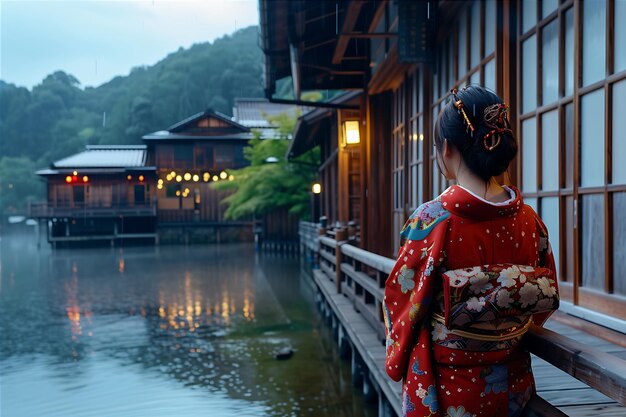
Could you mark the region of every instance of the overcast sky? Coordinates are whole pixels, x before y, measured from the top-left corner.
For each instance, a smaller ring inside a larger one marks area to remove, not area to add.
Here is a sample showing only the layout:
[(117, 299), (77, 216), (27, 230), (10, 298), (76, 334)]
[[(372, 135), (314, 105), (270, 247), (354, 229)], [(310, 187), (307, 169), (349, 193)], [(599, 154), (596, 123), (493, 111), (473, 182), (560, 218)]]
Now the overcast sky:
[(127, 1), (73, 0), (67, 1), (45, 0), (36, 1), (24, 0), (0, 0), (0, 80), (31, 88), (53, 71), (62, 70), (75, 76), (83, 86), (97, 86), (118, 75), (127, 75), (132, 67), (143, 65), (152, 65), (180, 47), (186, 48), (195, 43), (210, 41), (241, 28), (258, 24), (258, 0), (143, 0)]

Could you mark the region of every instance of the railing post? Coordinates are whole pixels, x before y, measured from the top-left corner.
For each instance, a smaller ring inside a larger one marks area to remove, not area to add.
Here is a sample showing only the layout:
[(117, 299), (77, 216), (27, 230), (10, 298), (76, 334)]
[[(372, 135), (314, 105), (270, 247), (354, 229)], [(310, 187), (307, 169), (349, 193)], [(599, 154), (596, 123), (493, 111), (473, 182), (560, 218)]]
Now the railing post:
[(347, 229), (343, 228), (336, 230), (336, 240), (337, 244), (335, 252), (336, 256), (336, 279), (337, 293), (342, 293), (341, 282), (342, 284), (342, 275), (341, 266), (343, 255), (341, 249), (341, 245), (345, 243), (347, 239), (348, 234)]

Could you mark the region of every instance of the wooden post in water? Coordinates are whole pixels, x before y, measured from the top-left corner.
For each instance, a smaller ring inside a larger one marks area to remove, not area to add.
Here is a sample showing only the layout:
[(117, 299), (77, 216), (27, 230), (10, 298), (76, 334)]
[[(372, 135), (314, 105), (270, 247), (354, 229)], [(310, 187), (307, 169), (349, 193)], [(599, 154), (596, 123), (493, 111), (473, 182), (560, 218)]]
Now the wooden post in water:
[(372, 381), (371, 374), (368, 370), (364, 370), (363, 377), (363, 392), (364, 398), (367, 403), (371, 404), (375, 403), (378, 398), (379, 394), (379, 390)]

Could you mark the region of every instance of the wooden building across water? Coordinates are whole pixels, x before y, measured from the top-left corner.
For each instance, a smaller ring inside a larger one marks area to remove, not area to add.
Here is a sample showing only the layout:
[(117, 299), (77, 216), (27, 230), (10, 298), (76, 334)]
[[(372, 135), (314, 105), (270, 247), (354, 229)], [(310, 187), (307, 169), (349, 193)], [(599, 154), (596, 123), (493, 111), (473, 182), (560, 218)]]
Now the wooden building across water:
[(53, 244), (77, 241), (132, 239), (156, 239), (156, 200), (154, 183), (156, 176), (156, 168), (147, 164), (147, 150), (145, 145), (127, 146), (118, 145), (114, 146), (87, 146), (84, 151), (53, 163), (49, 169), (40, 170), (36, 173), (47, 180), (47, 203), (30, 205), (30, 216), (44, 220), (47, 226), (48, 240)]
[[(113, 242), (124, 239), (150, 239), (157, 242), (210, 242), (252, 240), (256, 220), (233, 221), (223, 218), (226, 207), (221, 202), (228, 192), (215, 190), (210, 184), (219, 181), (228, 181), (234, 178), (229, 171), (246, 166), (249, 162), (244, 158), (244, 149), (253, 135), (252, 129), (261, 129), (263, 138), (269, 140), (277, 138), (277, 126), (262, 120), (266, 116), (287, 112), (294, 115), (298, 112), (294, 106), (269, 103), (262, 99), (238, 99), (235, 104), (236, 121), (218, 112), (208, 110), (192, 116), (166, 129), (143, 136), (143, 145), (88, 146), (84, 151), (53, 163), (50, 168), (36, 172), (47, 181), (47, 203), (30, 205), (30, 216), (42, 220), (47, 230), (48, 239), (53, 245), (97, 240)], [(297, 219), (292, 231), (293, 239), (297, 239)]]

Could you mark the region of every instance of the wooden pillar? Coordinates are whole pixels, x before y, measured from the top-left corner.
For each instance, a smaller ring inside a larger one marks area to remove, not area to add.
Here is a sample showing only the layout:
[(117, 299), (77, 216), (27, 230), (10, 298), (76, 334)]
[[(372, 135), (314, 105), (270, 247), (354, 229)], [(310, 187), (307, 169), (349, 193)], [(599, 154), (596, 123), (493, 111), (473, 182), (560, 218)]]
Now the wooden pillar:
[(40, 219), (37, 220), (36, 229), (37, 247), (38, 251), (40, 249), (41, 243), (41, 231), (42, 223)]
[(388, 92), (369, 97), (368, 116), (368, 134), (370, 161), (369, 177), (371, 181), (368, 190), (368, 201), (369, 207), (367, 214), (368, 237), (362, 248), (383, 256), (390, 256), (392, 251), (392, 242), (390, 238), (392, 231), (392, 192), (391, 161), (392, 157), (390, 108), (392, 95)]
[(366, 403), (372, 404), (375, 403), (378, 398), (378, 390), (375, 383), (371, 377), (371, 373), (369, 371), (364, 373), (363, 378), (363, 393)]
[(347, 359), (353, 356), (352, 351), (352, 347), (350, 342), (342, 325), (339, 325), (338, 332), (338, 337), (339, 355), (341, 359)]
[(363, 382), (363, 378), (365, 367), (366, 367), (362, 359), (358, 353), (355, 348), (352, 354), (351, 363), (351, 373), (353, 386), (358, 387), (362, 386)]
[[(517, 50), (517, 19), (516, 2), (509, 0), (504, 0), (496, 3), (497, 28), (496, 45), (496, 91), (509, 106), (515, 107), (517, 102), (517, 94), (520, 90), (521, 86), (517, 77), (517, 63), (520, 57)], [(519, 181), (519, 156), (512, 161), (507, 174), (506, 172), (499, 180), (503, 183), (518, 185)], [(512, 126), (518, 126), (516, 138), (521, 137), (521, 125), (517, 125), (517, 114), (522, 113), (517, 110), (509, 112), (509, 120)]]

